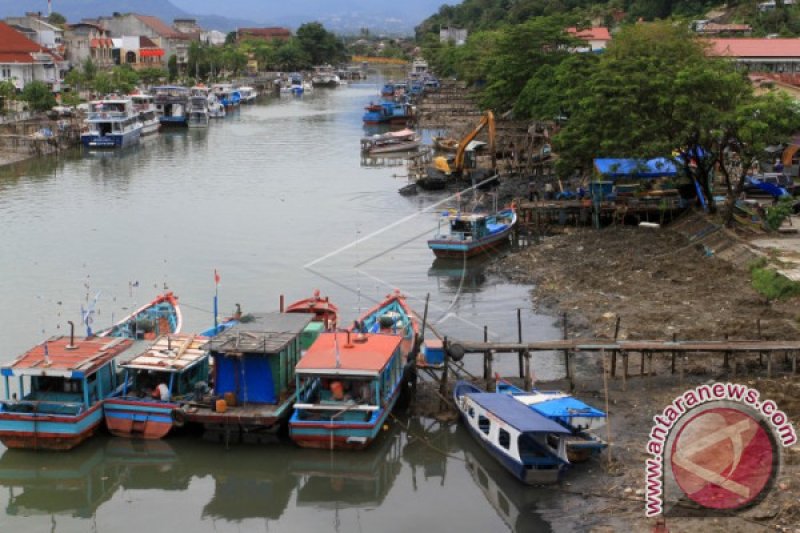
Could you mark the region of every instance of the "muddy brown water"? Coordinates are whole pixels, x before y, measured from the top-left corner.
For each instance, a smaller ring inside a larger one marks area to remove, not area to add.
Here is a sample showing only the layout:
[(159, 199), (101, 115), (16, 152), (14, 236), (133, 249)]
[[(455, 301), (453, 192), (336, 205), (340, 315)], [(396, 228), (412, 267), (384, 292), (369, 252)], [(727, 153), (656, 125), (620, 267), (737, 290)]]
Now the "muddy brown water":
[[(78, 152), (57, 158), (44, 158), (0, 169), (0, 360), (7, 362), (48, 336), (68, 333), (67, 320), (80, 321), (80, 309), (95, 302), (94, 327), (109, 324), (167, 287), (180, 297), (185, 317), (184, 331), (197, 331), (212, 324), (213, 270), (220, 272), (220, 314), (231, 313), (238, 302), (246, 312), (276, 310), (282, 293), (289, 302), (309, 295), (317, 287), (339, 305), (344, 325), (397, 287), (421, 313), (426, 293), (431, 299), (429, 318), (443, 333), (455, 338), (481, 339), (486, 324), (492, 338), (517, 338), (516, 308), (522, 308), (524, 338), (558, 338), (553, 319), (530, 310), (529, 287), (507, 283), (487, 273), (485, 260), (475, 266), (436, 262), (425, 244), (438, 225), (441, 195), (399, 196), (403, 166), (363, 166), (359, 152), (362, 107), (376, 97), (379, 81), (315, 93), (299, 98), (267, 98), (201, 130), (163, 132), (130, 150), (101, 154)], [(322, 453), (296, 449), (289, 443), (225, 448), (188, 435), (148, 444), (100, 436), (67, 453), (53, 454), (0, 450), (0, 531), (405, 531), (409, 530), (540, 531), (547, 529), (539, 513), (549, 508), (552, 492), (523, 488), (481, 451), (462, 430), (424, 420), (411, 420), (412, 436), (395, 425), (366, 453)], [(545, 355), (535, 361), (534, 371), (540, 380), (561, 377), (558, 357)], [(510, 357), (495, 364), (502, 374), (516, 371)], [(481, 365), (476, 359), (467, 366), (476, 372)]]

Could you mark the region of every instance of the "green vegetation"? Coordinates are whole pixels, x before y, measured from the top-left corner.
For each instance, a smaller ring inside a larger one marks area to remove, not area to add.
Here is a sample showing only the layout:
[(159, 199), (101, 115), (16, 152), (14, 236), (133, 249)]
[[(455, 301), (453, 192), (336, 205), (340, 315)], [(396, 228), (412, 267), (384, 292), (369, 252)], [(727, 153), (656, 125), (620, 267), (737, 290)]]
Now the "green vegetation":
[(792, 214), (793, 206), (795, 202), (794, 198), (789, 197), (781, 200), (775, 205), (767, 207), (765, 219), (767, 225), (771, 230), (775, 231), (779, 229), (785, 219)]
[(14, 84), (9, 79), (4, 81), (0, 82), (0, 99), (2, 99), (2, 109), (0, 109), (1, 112), (5, 113), (6, 110), (10, 101), (16, 99), (16, 88)]
[(782, 300), (791, 298), (800, 295), (800, 283), (791, 280), (772, 269), (768, 268), (766, 259), (763, 258), (750, 265), (751, 281), (753, 288), (769, 300)]
[(57, 104), (55, 97), (48, 86), (44, 83), (40, 81), (32, 81), (27, 84), (21, 94), (20, 99), (26, 102), (31, 110), (36, 111), (44, 111), (49, 110)]

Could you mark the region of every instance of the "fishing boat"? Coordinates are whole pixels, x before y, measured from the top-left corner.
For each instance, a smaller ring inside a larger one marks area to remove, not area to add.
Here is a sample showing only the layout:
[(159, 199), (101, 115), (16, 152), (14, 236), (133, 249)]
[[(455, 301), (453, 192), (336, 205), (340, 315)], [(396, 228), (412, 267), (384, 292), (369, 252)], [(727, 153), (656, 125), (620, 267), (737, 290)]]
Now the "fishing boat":
[(311, 297), (299, 300), (287, 306), (285, 312), (288, 313), (307, 313), (313, 316), (313, 321), (322, 323), (325, 330), (332, 330), (336, 328), (338, 317), (338, 307), (330, 301), (328, 297), (322, 297), (319, 290), (315, 289)]
[[(71, 335), (51, 338), (29, 350), (10, 363), (0, 367), (5, 387), (5, 399), (0, 404), (0, 440), (8, 448), (67, 450), (73, 448), (93, 435), (102, 423), (102, 401), (119, 392), (114, 358), (129, 350), (135, 341), (118, 337), (114, 339), (96, 337), (76, 338)], [(15, 378), (16, 393), (11, 392), (11, 378)]]
[(210, 119), (214, 119), (225, 118), (226, 114), (226, 110), (224, 105), (217, 99), (215, 95), (211, 94), (208, 98), (208, 115)]
[(463, 422), (475, 440), (514, 476), (525, 484), (557, 483), (560, 472), (569, 464), (564, 436), (570, 433), (565, 427), (530, 409), (506, 394), (489, 393), (467, 382), (457, 381), (453, 392), (455, 403)]
[(239, 86), (237, 90), (240, 94), (240, 100), (241, 104), (250, 104), (254, 103), (257, 97), (258, 93), (256, 89), (252, 87), (248, 86)]
[(385, 98), (389, 98), (394, 97), (395, 93), (395, 85), (392, 83), (387, 83), (381, 88), (380, 95)]
[(403, 391), (406, 364), (412, 353), (419, 325), (400, 292), (395, 292), (367, 312), (344, 333), (332, 332), (321, 334), (295, 367), (296, 401), (289, 425), (290, 436), (300, 447), (331, 449), (364, 449), (377, 437)]
[[(153, 340), (162, 335), (180, 333), (182, 326), (182, 314), (178, 302), (178, 298), (170, 291), (157, 297), (149, 303), (137, 309), (112, 326), (97, 333), (97, 337), (123, 337), (136, 339)], [(87, 326), (87, 335), (92, 336), (91, 328)]]
[(81, 135), (81, 143), (88, 148), (119, 148), (133, 145), (139, 142), (143, 127), (133, 106), (132, 100), (128, 98), (110, 98), (91, 102), (86, 122), (86, 129)]
[(376, 103), (372, 103), (365, 107), (366, 112), (362, 117), (364, 124), (369, 125), (394, 124), (405, 124), (412, 120), (414, 116), (413, 106), (407, 101), (400, 102), (386, 101)]
[(534, 411), (566, 427), (572, 434), (565, 439), (569, 461), (573, 463), (586, 461), (594, 454), (598, 453), (607, 447), (607, 443), (593, 433), (606, 422), (607, 415), (603, 411), (596, 409), (566, 393), (559, 391), (543, 391), (534, 389), (529, 393), (503, 380), (497, 380), (495, 392), (508, 395)]
[(241, 102), (241, 93), (233, 87), (233, 85), (228, 83), (214, 84), (211, 88), (217, 99), (227, 110), (231, 110), (234, 108), (238, 108)]
[(440, 226), (435, 237), (428, 241), (428, 246), (437, 257), (471, 257), (492, 248), (499, 246), (506, 242), (517, 220), (517, 215), (513, 209), (509, 208), (500, 211), (493, 215), (481, 213), (464, 214), (456, 211), (445, 212), (442, 217), (447, 219), (448, 233), (443, 233), (440, 219)]
[(206, 439), (228, 442), (271, 440), (283, 421), (289, 417), (295, 398), (295, 381), (293, 371), (302, 354), (301, 335), (312, 320), (312, 314), (285, 313), (274, 312), (270, 313), (248, 313), (235, 325), (211, 339), (208, 346), (213, 370), (213, 392), (183, 406), (181, 415), (186, 421), (201, 424), (205, 427)]
[(208, 103), (208, 97), (202, 95), (190, 96), (189, 113), (187, 124), (189, 128), (201, 128), (208, 127), (209, 122)]
[(161, 126), (172, 126), (185, 127), (188, 123), (188, 113), (190, 94), (190, 89), (180, 86), (159, 86), (152, 89), (154, 96), (154, 101), (160, 117)]
[(305, 92), (305, 88), (302, 74), (296, 72), (288, 74), (288, 92), (289, 92), (295, 95), (301, 95)]
[(361, 141), (361, 152), (371, 155), (377, 155), (381, 154), (412, 151), (417, 149), (420, 144), (419, 136), (412, 130), (408, 129), (404, 129), (396, 132), (389, 132), (362, 138)]
[(153, 96), (145, 93), (131, 94), (131, 98), (135, 112), (138, 113), (138, 118), (142, 125), (141, 135), (145, 136), (157, 133), (160, 127), (160, 122), (157, 109), (155, 105)]
[(312, 83), (313, 87), (327, 87), (331, 88), (340, 86), (340, 79), (331, 65), (313, 66)]
[[(167, 435), (173, 428), (182, 426), (184, 421), (181, 417), (183, 413), (179, 408), (182, 403), (191, 401), (198, 395), (207, 392), (209, 375), (208, 337), (194, 335), (162, 335), (143, 352), (120, 365), (123, 373), (122, 391), (119, 396), (107, 399), (103, 408), (106, 425), (110, 432), (117, 436), (150, 439), (160, 439)], [(173, 410), (177, 416), (173, 419)]]

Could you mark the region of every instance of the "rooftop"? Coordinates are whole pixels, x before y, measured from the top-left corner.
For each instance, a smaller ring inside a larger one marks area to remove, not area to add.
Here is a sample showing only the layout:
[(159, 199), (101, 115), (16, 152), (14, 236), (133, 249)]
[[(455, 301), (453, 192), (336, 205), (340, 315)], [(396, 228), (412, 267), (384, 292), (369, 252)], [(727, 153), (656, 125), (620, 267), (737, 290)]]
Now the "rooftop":
[(162, 37), (170, 39), (185, 39), (186, 36), (168, 25), (159, 18), (154, 16), (135, 14), (134, 16), (140, 21)]
[(727, 39), (722, 38), (718, 39), (707, 39), (710, 45), (710, 53), (713, 55), (743, 58), (787, 57), (800, 58), (800, 38), (777, 38), (773, 39), (759, 38), (733, 38)]
[(296, 338), (311, 321), (313, 317), (311, 314), (299, 313), (289, 314), (285, 313), (273, 312), (271, 313), (252, 313), (246, 316), (253, 318), (245, 322), (241, 322), (211, 340), (209, 347), (212, 352), (223, 353), (227, 355), (240, 355), (245, 353), (266, 354), (279, 353), (292, 341)]
[(578, 39), (587, 40), (611, 40), (611, 36), (607, 27), (596, 27), (581, 29), (574, 27), (569, 27), (566, 31)]
[(403, 339), (398, 335), (374, 334), (366, 334), (357, 337), (354, 333), (349, 335), (351, 341), (348, 345), (348, 333), (322, 333), (302, 358), (296, 367), (296, 372), (310, 374), (357, 374), (376, 375), (386, 366)]
[(61, 375), (78, 373), (84, 375), (92, 374), (115, 357), (123, 353), (134, 345), (133, 340), (121, 338), (91, 337), (74, 337), (74, 348), (69, 348), (70, 340), (68, 336), (51, 338), (27, 351), (12, 362), (2, 366), (2, 374), (7, 376), (32, 375)]
[(467, 393), (466, 395), (497, 418), (521, 432), (570, 433), (566, 428), (540, 414), (535, 412), (512, 397), (501, 393)]
[(41, 53), (47, 54), (54, 58), (56, 57), (46, 49), (28, 38), (4, 22), (0, 22), (0, 63), (35, 63), (32, 54)]
[(149, 348), (121, 366), (128, 368), (173, 372), (181, 371), (203, 360), (208, 354), (207, 347), (209, 339), (207, 337), (185, 334), (173, 334), (159, 337)]

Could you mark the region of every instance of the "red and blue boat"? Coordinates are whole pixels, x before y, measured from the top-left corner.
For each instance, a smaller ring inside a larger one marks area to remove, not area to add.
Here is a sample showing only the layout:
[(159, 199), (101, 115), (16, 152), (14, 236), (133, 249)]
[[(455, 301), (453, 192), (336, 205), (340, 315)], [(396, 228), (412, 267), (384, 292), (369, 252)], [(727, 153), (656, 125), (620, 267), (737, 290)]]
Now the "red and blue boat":
[(181, 427), (184, 422), (180, 405), (208, 391), (209, 367), (208, 338), (197, 335), (163, 335), (144, 351), (130, 360), (120, 365), (123, 372), (123, 388), (120, 395), (106, 400), (103, 409), (107, 428), (113, 435), (130, 438), (159, 439), (164, 437), (175, 427)]
[(444, 233), (441, 228), (441, 224), (436, 236), (428, 242), (428, 246), (438, 258), (469, 258), (494, 248), (498, 247), (507, 242), (513, 228), (517, 221), (516, 212), (511, 208), (499, 210), (496, 214), (480, 213), (465, 214), (458, 212), (445, 212), (442, 217), (447, 219), (449, 232)]
[[(181, 331), (183, 319), (177, 297), (171, 291), (158, 296), (151, 302), (137, 309), (112, 326), (95, 334), (99, 337), (120, 337), (144, 340), (154, 340), (161, 335), (176, 334)], [(87, 328), (87, 335), (92, 336), (91, 328)]]
[(295, 367), (297, 397), (289, 424), (290, 437), (301, 447), (329, 449), (362, 449), (367, 447), (379, 434), (402, 392), (406, 365), (413, 351), (416, 337), (419, 331), (419, 323), (400, 292), (395, 292), (367, 312), (347, 332), (332, 332), (321, 334)]
[(366, 112), (362, 118), (364, 124), (369, 125), (394, 124), (408, 124), (414, 117), (414, 108), (409, 102), (405, 101), (401, 102), (387, 101), (383, 101), (378, 103), (372, 103), (365, 107)]
[[(70, 336), (52, 338), (36, 346), (0, 369), (5, 385), (5, 400), (0, 402), (0, 440), (8, 448), (67, 450), (73, 448), (93, 435), (103, 422), (102, 402), (120, 392), (115, 361), (116, 357), (131, 349), (134, 341), (123, 338), (75, 338)], [(17, 391), (12, 392), (12, 384)]]

